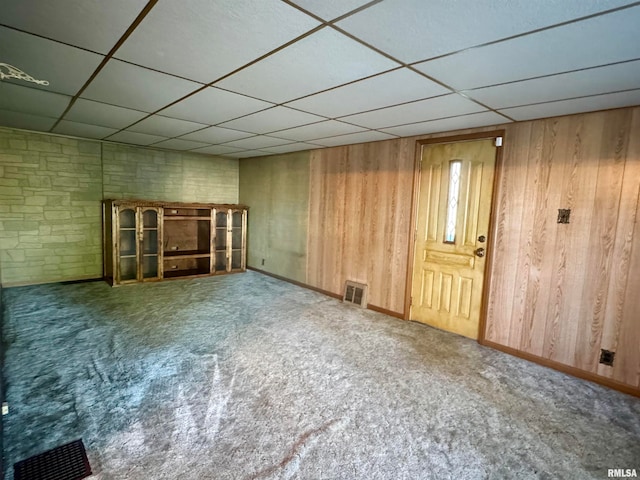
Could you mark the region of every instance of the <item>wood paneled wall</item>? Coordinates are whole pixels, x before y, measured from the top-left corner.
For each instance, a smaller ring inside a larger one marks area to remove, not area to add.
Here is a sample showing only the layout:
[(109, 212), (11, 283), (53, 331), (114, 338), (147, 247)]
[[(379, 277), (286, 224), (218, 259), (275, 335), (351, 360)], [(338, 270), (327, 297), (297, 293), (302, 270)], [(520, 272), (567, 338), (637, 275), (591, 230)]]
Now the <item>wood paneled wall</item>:
[(414, 142), (393, 140), (313, 151), (310, 162), (310, 190), (307, 271), (306, 284), (336, 294), (343, 293), (345, 279), (369, 284), (368, 304), (399, 313), (403, 312), (409, 239), (411, 200), (414, 171)]
[[(486, 340), (636, 387), (640, 386), (640, 218), (639, 212), (640, 172), (640, 107), (519, 123), (507, 127), (502, 168), (497, 191), (497, 208), (493, 215), (496, 223), (486, 330)], [(613, 367), (598, 364), (601, 349), (617, 352)], [(571, 209), (570, 224), (557, 224), (558, 209)]]
[[(623, 385), (640, 388), (640, 107), (636, 107), (503, 125), (506, 132), (502, 162), (495, 193), (493, 260), (490, 271), (485, 338), (492, 344), (545, 361)], [(414, 170), (416, 140), (493, 130), (498, 127), (476, 129), (320, 150), (311, 152), (308, 245), (306, 284), (340, 295), (346, 278), (365, 283), (370, 287), (369, 304), (403, 314), (410, 235), (411, 200)], [(599, 364), (600, 349), (616, 352), (613, 368)], [(558, 209), (571, 209), (570, 224), (557, 224)]]

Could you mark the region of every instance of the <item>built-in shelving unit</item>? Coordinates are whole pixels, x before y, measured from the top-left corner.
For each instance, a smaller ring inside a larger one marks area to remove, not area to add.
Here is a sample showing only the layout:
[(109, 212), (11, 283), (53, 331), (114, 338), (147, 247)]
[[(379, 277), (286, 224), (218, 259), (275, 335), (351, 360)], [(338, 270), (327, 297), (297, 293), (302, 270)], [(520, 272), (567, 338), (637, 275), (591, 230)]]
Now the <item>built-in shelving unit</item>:
[(238, 205), (198, 204), (170, 204), (166, 203), (118, 200), (108, 200), (104, 202), (105, 236), (105, 277), (114, 285), (135, 282), (239, 272), (246, 270), (246, 237), (247, 207)]

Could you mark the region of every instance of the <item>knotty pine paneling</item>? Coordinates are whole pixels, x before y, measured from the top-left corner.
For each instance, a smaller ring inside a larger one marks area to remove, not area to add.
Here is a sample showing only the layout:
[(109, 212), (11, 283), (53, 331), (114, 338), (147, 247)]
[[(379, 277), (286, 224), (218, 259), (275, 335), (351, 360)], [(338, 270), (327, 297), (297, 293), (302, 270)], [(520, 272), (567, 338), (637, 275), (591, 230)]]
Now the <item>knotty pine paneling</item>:
[[(640, 386), (640, 307), (640, 235), (638, 225), (638, 208), (640, 185), (640, 108), (629, 108), (507, 125), (502, 167), (496, 193), (494, 252), (485, 336), (489, 341), (636, 387)], [(617, 352), (614, 367), (599, 365), (600, 348)], [(570, 224), (556, 224), (557, 211), (561, 208), (571, 208)]]
[(409, 244), (410, 217), (414, 162), (414, 143), (401, 140), (388, 141), (325, 149), (312, 152), (310, 164), (310, 191), (307, 276), (306, 284), (341, 295), (346, 279), (369, 284), (368, 300), (369, 304), (398, 313), (403, 313), (406, 282), (407, 256)]

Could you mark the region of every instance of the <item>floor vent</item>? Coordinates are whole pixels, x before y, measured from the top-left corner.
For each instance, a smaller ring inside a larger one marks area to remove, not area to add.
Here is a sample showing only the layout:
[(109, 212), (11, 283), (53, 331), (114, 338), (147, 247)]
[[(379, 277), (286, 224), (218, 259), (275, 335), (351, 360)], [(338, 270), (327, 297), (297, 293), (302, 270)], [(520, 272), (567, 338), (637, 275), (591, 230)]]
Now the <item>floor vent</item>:
[(91, 475), (92, 473), (82, 440), (79, 439), (67, 444), (57, 447), (14, 464), (14, 480), (81, 480)]
[(345, 286), (345, 290), (343, 298), (343, 301), (347, 303), (351, 303), (359, 306), (366, 309), (367, 303), (367, 285), (351, 281), (346, 281)]

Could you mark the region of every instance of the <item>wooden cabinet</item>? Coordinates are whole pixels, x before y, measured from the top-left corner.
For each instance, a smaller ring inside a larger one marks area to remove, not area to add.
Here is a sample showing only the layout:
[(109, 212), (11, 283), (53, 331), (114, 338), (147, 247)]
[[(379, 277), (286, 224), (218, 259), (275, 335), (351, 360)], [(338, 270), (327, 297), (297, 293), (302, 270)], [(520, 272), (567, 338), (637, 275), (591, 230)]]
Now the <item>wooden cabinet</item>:
[(247, 207), (236, 205), (197, 204), (171, 204), (167, 203), (115, 200), (106, 200), (104, 204), (104, 274), (106, 279), (115, 285), (135, 282), (239, 272), (246, 270), (246, 235)]

